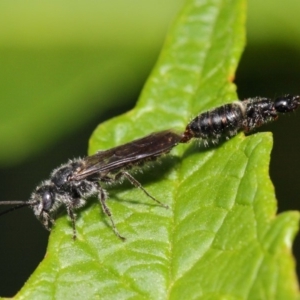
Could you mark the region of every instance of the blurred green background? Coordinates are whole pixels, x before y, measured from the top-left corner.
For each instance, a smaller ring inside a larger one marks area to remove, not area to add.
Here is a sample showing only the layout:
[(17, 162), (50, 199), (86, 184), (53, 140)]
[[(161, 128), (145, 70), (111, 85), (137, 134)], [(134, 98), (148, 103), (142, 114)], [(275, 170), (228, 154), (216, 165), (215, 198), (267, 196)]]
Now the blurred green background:
[[(169, 26), (182, 4), (183, 0), (151, 1), (67, 1), (0, 1), (0, 192), (0, 200), (27, 199), (34, 188), (41, 180), (47, 178), (51, 170), (70, 158), (86, 155), (88, 140), (94, 128), (101, 122), (128, 110), (134, 106), (142, 87), (156, 60)], [(248, 9), (247, 36), (247, 45), (236, 75), (236, 82), (240, 99), (259, 95), (272, 97), (285, 93), (300, 94), (300, 27), (299, 22), (300, 0), (272, 1), (250, 0)], [(48, 234), (33, 216), (28, 208), (0, 217), (0, 296), (13, 296), (42, 259), (46, 249)], [(274, 183), (280, 211), (300, 209), (300, 136), (298, 130), (300, 126), (300, 112), (280, 118), (278, 122), (263, 127), (261, 131), (273, 131), (275, 139), (271, 162), (271, 177)], [(295, 255), (300, 254), (300, 240), (298, 236), (294, 250)]]

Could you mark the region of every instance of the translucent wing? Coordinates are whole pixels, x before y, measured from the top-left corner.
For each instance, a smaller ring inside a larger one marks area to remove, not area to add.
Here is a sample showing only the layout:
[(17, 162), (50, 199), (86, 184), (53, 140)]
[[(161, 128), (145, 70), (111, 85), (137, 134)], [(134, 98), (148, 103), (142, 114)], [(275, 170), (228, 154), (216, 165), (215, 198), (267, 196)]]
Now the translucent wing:
[(164, 131), (153, 133), (147, 136), (108, 150), (100, 151), (94, 155), (83, 158), (83, 165), (73, 174), (72, 179), (75, 180), (81, 180), (98, 172), (100, 178), (104, 176), (111, 171), (116, 171), (122, 168), (135, 165), (144, 160), (153, 159), (163, 154), (167, 153), (175, 146), (179, 143), (183, 136), (171, 130)]

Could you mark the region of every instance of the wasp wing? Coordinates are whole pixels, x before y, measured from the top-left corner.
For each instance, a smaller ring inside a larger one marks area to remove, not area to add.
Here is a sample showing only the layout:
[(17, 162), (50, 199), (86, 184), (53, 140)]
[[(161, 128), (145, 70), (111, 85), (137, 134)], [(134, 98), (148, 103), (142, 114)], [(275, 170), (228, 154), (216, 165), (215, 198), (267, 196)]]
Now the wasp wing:
[(171, 130), (164, 131), (153, 133), (147, 136), (108, 150), (100, 151), (94, 155), (83, 158), (83, 165), (73, 174), (72, 179), (75, 180), (82, 180), (89, 176), (99, 173), (99, 178), (103, 177), (111, 171), (116, 171), (122, 168), (135, 165), (144, 160), (153, 159), (163, 154), (167, 153), (175, 146), (179, 143), (183, 136)]

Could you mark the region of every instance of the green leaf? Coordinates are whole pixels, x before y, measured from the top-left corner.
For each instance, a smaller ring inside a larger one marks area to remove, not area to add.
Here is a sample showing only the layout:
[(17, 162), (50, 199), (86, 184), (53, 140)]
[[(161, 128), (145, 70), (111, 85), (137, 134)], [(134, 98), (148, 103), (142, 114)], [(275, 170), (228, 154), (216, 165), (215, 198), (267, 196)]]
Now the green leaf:
[[(271, 135), (267, 133), (246, 137), (242, 134), (219, 146), (208, 149), (195, 144), (176, 146), (171, 155), (161, 159), (161, 163), (145, 169), (143, 174), (135, 174), (137, 178), (152, 195), (170, 206), (168, 210), (156, 205), (139, 190), (126, 183), (109, 188), (110, 198), (108, 203), (119, 231), (128, 239), (123, 243), (114, 235), (109, 222), (100, 211), (100, 206), (95, 199), (79, 213), (77, 225), (78, 239), (73, 242), (70, 223), (65, 216), (59, 218), (51, 234), (49, 246), (45, 259), (17, 296), (26, 299), (129, 299), (296, 299), (298, 295), (294, 264), (291, 254), (291, 243), (298, 226), (299, 214), (295, 212), (285, 213), (275, 217), (276, 205), (274, 190), (268, 175), (268, 166), (272, 141)], [(90, 153), (124, 143), (161, 129), (176, 128), (183, 129), (191, 117), (202, 111), (235, 99), (235, 86), (231, 83), (244, 43), (245, 0), (188, 0), (185, 4), (172, 27), (158, 62), (146, 85), (135, 109), (98, 127), (90, 140)]]

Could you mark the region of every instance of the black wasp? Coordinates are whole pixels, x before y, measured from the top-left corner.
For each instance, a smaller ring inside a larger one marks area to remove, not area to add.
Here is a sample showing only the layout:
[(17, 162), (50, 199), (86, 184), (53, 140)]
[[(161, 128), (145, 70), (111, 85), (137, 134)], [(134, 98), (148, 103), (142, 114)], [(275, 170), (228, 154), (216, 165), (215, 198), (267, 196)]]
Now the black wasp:
[(124, 239), (117, 230), (110, 211), (106, 204), (108, 194), (101, 184), (118, 182), (125, 178), (136, 187), (140, 188), (147, 196), (162, 206), (167, 207), (148, 193), (136, 179), (128, 172), (142, 163), (153, 160), (171, 151), (171, 149), (180, 143), (187, 143), (193, 138), (201, 138), (206, 146), (210, 142), (217, 144), (222, 137), (229, 139), (241, 131), (248, 132), (266, 123), (278, 119), (278, 114), (291, 112), (297, 109), (300, 104), (299, 96), (284, 95), (273, 100), (266, 98), (258, 97), (230, 103), (200, 114), (188, 123), (184, 132), (180, 134), (170, 130), (161, 131), (108, 150), (98, 152), (94, 155), (79, 159), (72, 160), (54, 170), (48, 180), (42, 182), (34, 191), (28, 201), (1, 201), (0, 205), (17, 205), (2, 214), (21, 207), (30, 206), (36, 216), (48, 230), (50, 230), (57, 212), (64, 205), (72, 222), (74, 240), (76, 236), (76, 230), (75, 226), (76, 218), (74, 211), (86, 204), (86, 200), (92, 196), (97, 196), (104, 212), (110, 219), (114, 231), (117, 236)]
[(101, 183), (112, 183), (120, 181), (125, 178), (135, 186), (141, 189), (150, 198), (162, 206), (167, 207), (148, 193), (142, 186), (127, 170), (147, 161), (155, 159), (163, 154), (168, 153), (173, 147), (179, 143), (182, 137), (178, 134), (170, 130), (163, 131), (151, 134), (145, 137), (105, 151), (99, 151), (94, 155), (79, 159), (69, 160), (69, 162), (60, 166), (52, 172), (49, 179), (42, 182), (32, 193), (29, 201), (6, 201), (0, 202), (0, 204), (17, 205), (12, 210), (26, 206), (31, 206), (35, 215), (49, 231), (54, 223), (54, 219), (57, 212), (63, 205), (66, 209), (68, 215), (72, 221), (73, 231), (73, 238), (76, 239), (76, 232), (75, 223), (76, 219), (75, 210), (85, 205), (87, 199), (93, 196), (97, 196), (100, 202), (103, 211), (110, 219), (115, 234), (122, 239), (124, 239), (117, 230), (110, 211), (106, 204), (108, 196), (107, 192), (101, 185)]

